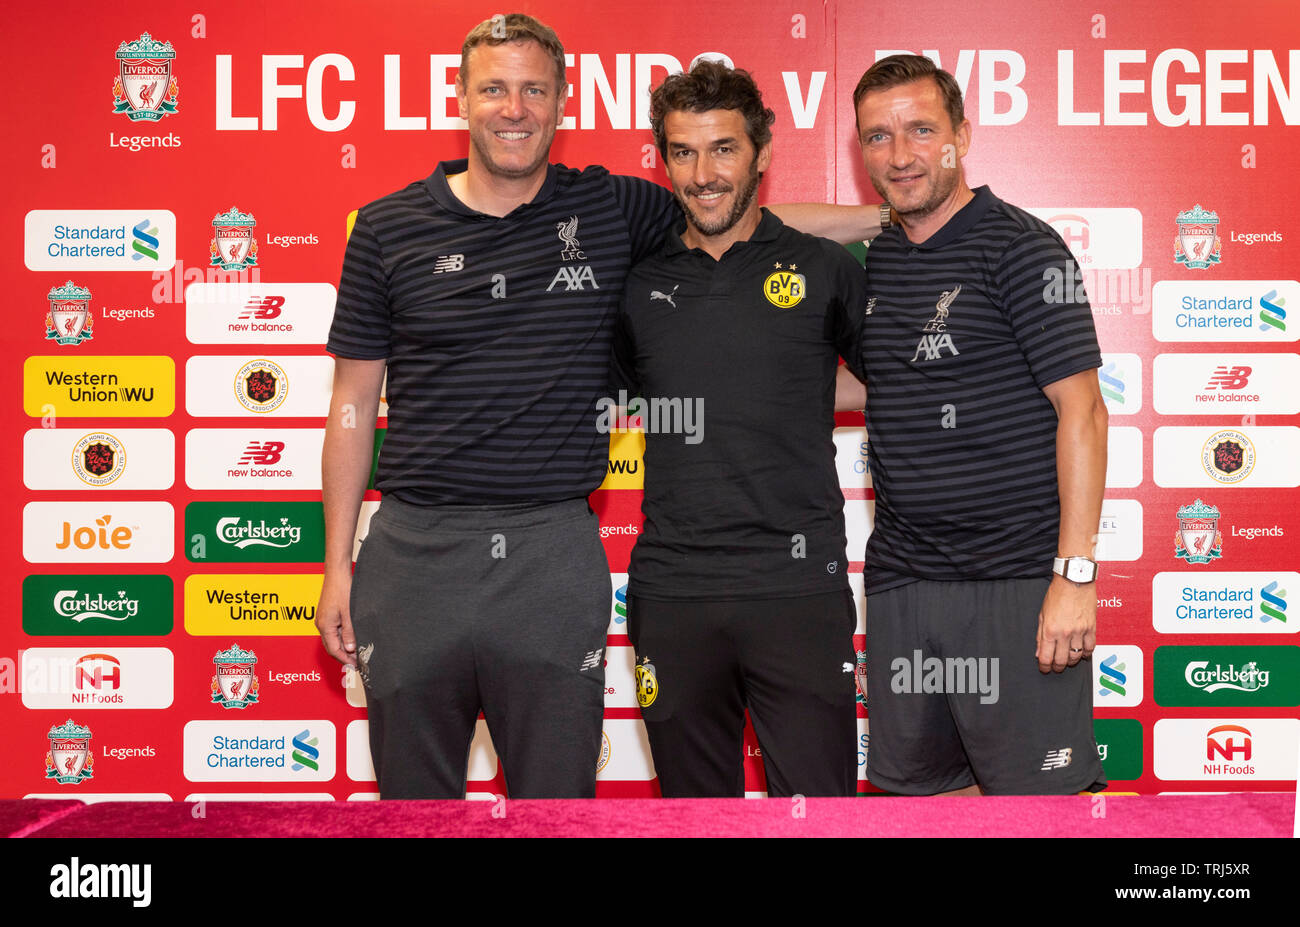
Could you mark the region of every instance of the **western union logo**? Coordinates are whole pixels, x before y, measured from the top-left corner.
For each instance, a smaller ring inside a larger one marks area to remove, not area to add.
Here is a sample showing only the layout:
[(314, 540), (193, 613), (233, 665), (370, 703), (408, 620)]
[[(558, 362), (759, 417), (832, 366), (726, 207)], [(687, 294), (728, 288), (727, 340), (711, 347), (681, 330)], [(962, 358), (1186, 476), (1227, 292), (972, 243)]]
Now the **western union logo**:
[(76, 357), (52, 356), (31, 356), (24, 363), (23, 385), (24, 411), (31, 416), (96, 417), (163, 417), (171, 415), (175, 408), (175, 363), (168, 356), (81, 356)]
[(599, 489), (643, 489), (643, 458), (645, 443), (644, 433), (640, 431), (611, 432), (607, 474)]
[(186, 578), (184, 590), (184, 624), (187, 632), (196, 636), (281, 635), (315, 636), (317, 632), (314, 621), (323, 581), (322, 575), (272, 574), (196, 574)]

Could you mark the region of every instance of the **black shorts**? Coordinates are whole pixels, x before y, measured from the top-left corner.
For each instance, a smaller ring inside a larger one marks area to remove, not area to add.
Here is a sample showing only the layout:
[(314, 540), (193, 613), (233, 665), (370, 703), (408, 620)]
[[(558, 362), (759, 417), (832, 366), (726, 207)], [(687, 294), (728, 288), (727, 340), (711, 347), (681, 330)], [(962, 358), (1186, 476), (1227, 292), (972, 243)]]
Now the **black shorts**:
[(987, 794), (1072, 794), (1106, 787), (1093, 731), (1091, 662), (1085, 660), (1061, 673), (1040, 673), (1036, 657), (1038, 616), (1049, 579), (1012, 579), (962, 582), (918, 581), (866, 597), (866, 634), (869, 743), (867, 778), (877, 787), (903, 795), (927, 795), (959, 789), (978, 783)]
[(629, 595), (628, 633), (637, 653), (638, 697), (662, 794), (666, 797), (739, 797), (745, 793), (742, 749), (745, 712), (747, 708), (762, 752), (769, 796), (841, 796), (857, 794), (857, 737), (854, 632), (857, 617), (850, 592), (846, 590), (810, 596), (779, 599), (704, 601), (653, 600)]

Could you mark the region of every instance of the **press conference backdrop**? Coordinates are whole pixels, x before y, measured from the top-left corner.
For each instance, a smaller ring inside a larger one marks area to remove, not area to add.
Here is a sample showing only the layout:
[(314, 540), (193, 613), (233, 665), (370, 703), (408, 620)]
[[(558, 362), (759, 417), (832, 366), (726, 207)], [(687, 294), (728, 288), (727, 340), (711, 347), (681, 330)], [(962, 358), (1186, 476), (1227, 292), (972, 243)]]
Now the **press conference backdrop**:
[[(258, 795), (328, 800), (375, 798), (362, 690), (322, 652), (313, 626), (323, 545), (319, 461), (333, 365), (324, 349), (351, 212), (467, 151), (452, 84), (464, 33), (496, 8), (443, 2), (191, 5), (164, 1), (126, 14), (102, 5), (29, 5), (9, 13), (14, 80), (5, 98), (3, 258), (10, 295), (0, 425), (12, 448), (4, 460), (0, 717), (8, 761), (0, 771), (0, 794), (129, 798)], [(1068, 9), (1003, 1), (884, 4), (665, 0), (651, 8), (595, 2), (524, 4), (565, 40), (572, 93), (552, 159), (666, 181), (647, 128), (648, 87), (705, 54), (751, 69), (776, 113), (774, 165), (761, 190), (766, 201), (876, 202), (854, 145), (851, 92), (865, 67), (899, 49), (931, 55), (963, 85), (973, 132), (967, 177), (1050, 222), (1074, 255), (1043, 283), (1049, 299), (1090, 299), (1105, 360), (1098, 374), (1111, 417), (1106, 499), (1100, 526), (1099, 642), (1092, 666), (1097, 739), (1113, 789), (1138, 793), (1295, 789), (1300, 691), (1295, 543), (1300, 462), (1294, 153), (1300, 110), (1300, 52), (1283, 45), (1300, 21), (1290, 3), (1135, 2)], [(612, 573), (601, 797), (657, 795), (637, 703), (625, 608), (627, 558), (640, 527), (641, 437), (612, 435), (608, 480), (594, 495)], [(873, 512), (860, 417), (841, 416), (835, 437), (861, 631), (861, 559)], [(505, 783), (481, 720), (468, 767), (471, 795), (502, 794)], [(753, 735), (746, 739), (748, 791), (765, 790)], [(869, 706), (858, 706), (862, 770), (869, 761)], [(368, 492), (359, 537), (379, 500)]]

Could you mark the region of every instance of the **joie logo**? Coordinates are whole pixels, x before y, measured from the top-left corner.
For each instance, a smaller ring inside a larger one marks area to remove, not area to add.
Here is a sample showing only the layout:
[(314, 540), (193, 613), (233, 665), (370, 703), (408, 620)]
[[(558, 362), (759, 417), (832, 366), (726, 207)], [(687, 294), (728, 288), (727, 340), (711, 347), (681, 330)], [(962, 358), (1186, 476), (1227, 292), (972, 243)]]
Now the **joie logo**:
[(97, 898), (130, 898), (134, 907), (149, 907), (151, 903), (151, 864), (101, 864), (83, 863), (74, 855), (67, 864), (57, 864), (50, 869), (51, 878), (49, 893), (52, 898), (74, 899)]
[(121, 525), (110, 527), (112, 515), (103, 515), (95, 520), (93, 527), (83, 525), (74, 529), (69, 521), (64, 521), (60, 530), (61, 538), (54, 546), (62, 551), (74, 546), (77, 550), (112, 550), (125, 550), (130, 548), (133, 537), (132, 529)]

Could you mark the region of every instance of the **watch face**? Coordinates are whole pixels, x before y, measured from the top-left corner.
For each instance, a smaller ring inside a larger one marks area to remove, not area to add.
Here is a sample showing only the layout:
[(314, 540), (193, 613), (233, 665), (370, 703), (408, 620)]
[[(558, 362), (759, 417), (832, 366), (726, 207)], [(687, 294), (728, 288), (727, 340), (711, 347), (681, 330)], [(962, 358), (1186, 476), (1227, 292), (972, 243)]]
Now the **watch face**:
[(1080, 558), (1072, 558), (1066, 562), (1066, 578), (1077, 583), (1085, 583), (1092, 582), (1096, 575), (1096, 564)]

